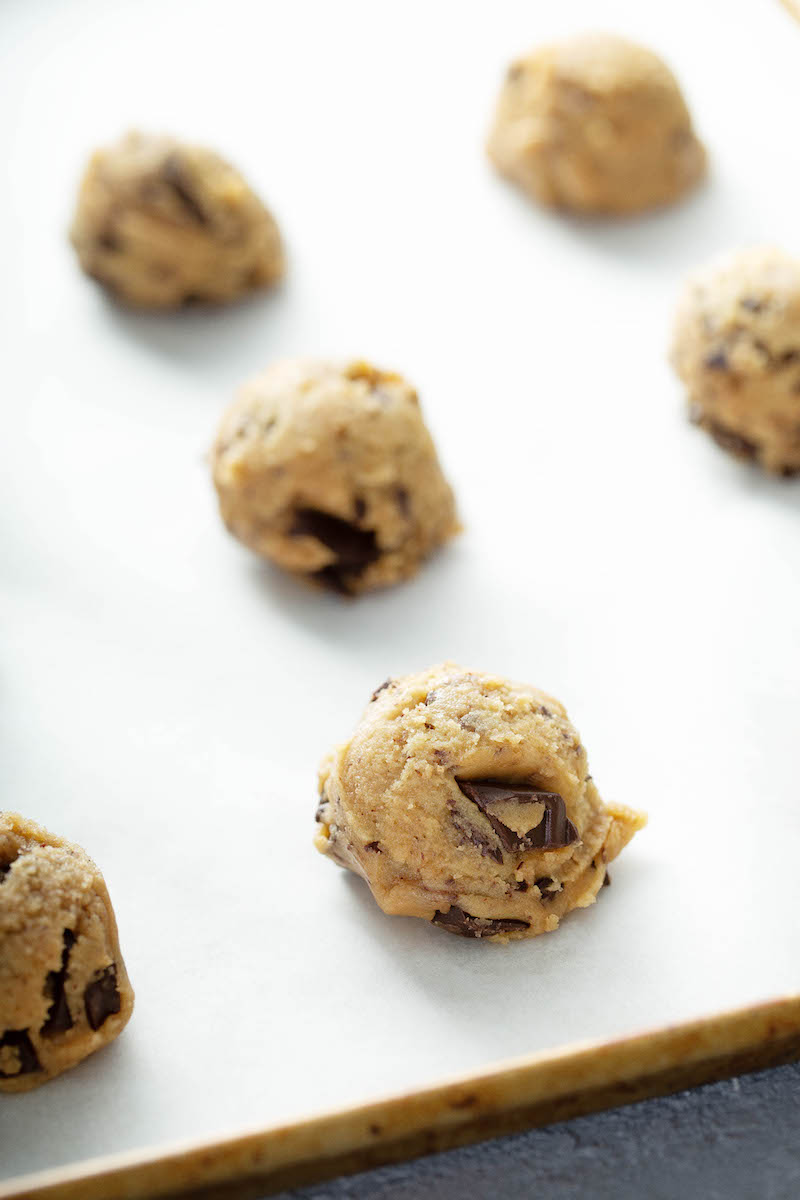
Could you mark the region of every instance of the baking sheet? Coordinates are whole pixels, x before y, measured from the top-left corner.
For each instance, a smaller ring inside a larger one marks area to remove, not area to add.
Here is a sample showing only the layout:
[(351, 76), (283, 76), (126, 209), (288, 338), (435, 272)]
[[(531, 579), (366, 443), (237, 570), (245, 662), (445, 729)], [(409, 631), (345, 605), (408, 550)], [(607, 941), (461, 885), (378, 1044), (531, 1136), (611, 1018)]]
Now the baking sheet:
[[(6, 375), (2, 474), (3, 802), (86, 846), (106, 874), (138, 1003), (130, 1026), (116, 1044), (42, 1090), (0, 1098), (0, 1179), (105, 1153), (228, 1134), (428, 1084), (511, 1056), (694, 1018), (800, 989), (795, 756), (800, 708), (800, 483), (767, 480), (729, 460), (688, 425), (664, 353), (674, 296), (687, 269), (728, 246), (768, 240), (798, 251), (792, 153), (800, 92), (800, 33), (778, 4), (608, 4), (502, 5), (323, 3), (29, 3), (3, 6), (2, 149), (6, 172)], [(450, 938), (416, 920), (383, 917), (362, 884), (318, 857), (311, 846), (317, 759), (347, 734), (378, 681), (446, 657), (527, 680), (563, 698), (587, 745), (593, 774), (605, 795), (649, 810), (652, 822), (623, 855), (596, 907), (567, 919), (557, 935), (499, 948)], [(280, 354), (364, 355), (413, 379), (461, 504), (466, 534), (411, 584), (352, 604), (307, 590), (255, 561), (220, 528), (204, 455), (235, 384)], [(481, 143), (505, 61), (540, 38), (600, 24), (652, 43), (678, 71), (714, 160), (710, 183), (678, 209), (627, 223), (578, 223), (537, 212), (491, 175)], [(134, 316), (109, 305), (78, 272), (64, 237), (80, 167), (91, 147), (133, 124), (206, 140), (239, 164), (274, 209), (289, 242), (290, 274), (281, 292), (225, 312)]]

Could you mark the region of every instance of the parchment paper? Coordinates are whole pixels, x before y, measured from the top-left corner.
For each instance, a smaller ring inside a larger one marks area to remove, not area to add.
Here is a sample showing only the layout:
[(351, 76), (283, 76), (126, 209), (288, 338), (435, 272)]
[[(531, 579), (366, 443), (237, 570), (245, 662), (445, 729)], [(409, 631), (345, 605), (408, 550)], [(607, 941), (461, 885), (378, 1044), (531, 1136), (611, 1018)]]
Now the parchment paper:
[[(5, 289), (2, 467), (3, 803), (84, 845), (106, 874), (138, 1003), (117, 1044), (33, 1094), (0, 1097), (0, 1178), (111, 1151), (229, 1133), (429, 1083), (521, 1053), (641, 1030), (779, 995), (800, 988), (797, 768), (800, 646), (800, 483), (769, 480), (729, 459), (686, 422), (681, 391), (665, 360), (671, 312), (684, 273), (721, 249), (768, 240), (798, 251), (796, 164), (800, 32), (777, 3), (432, 3), (56, 2), (5, 3), (1, 13)], [(651, 823), (622, 856), (595, 908), (569, 917), (556, 935), (503, 947), (458, 940), (415, 920), (383, 917), (363, 884), (318, 857), (311, 844), (318, 758), (348, 733), (378, 682), (446, 657), (529, 681), (562, 698), (581, 732), (601, 792), (650, 812)], [(236, 384), (281, 354), (364, 355), (413, 379), (461, 504), (465, 535), (409, 585), (352, 603), (308, 590), (255, 560), (223, 532), (204, 456)], [(655, 46), (679, 73), (714, 164), (708, 185), (676, 209), (627, 222), (578, 222), (539, 212), (491, 174), (482, 143), (506, 61), (547, 36), (602, 25)], [(111, 305), (79, 272), (65, 237), (78, 177), (89, 150), (130, 126), (168, 130), (218, 147), (249, 176), (280, 219), (290, 251), (289, 279), (278, 293), (226, 311), (134, 316)]]

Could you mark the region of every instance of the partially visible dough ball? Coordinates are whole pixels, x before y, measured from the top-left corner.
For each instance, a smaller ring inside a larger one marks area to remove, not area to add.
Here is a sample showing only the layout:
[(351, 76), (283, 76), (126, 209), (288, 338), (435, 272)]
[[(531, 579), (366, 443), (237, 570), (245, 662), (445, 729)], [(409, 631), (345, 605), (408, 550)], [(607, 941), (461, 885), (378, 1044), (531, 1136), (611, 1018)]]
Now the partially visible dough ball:
[(503, 85), (487, 150), (497, 169), (542, 204), (581, 213), (629, 213), (671, 203), (695, 184), (705, 172), (706, 154), (692, 127), (691, 117), (674, 76), (662, 60), (648, 50), (617, 36), (592, 34), (545, 46), (511, 65)]
[(316, 848), (365, 879), (385, 913), (420, 917), (452, 933), (501, 941), (529, 937), (556, 929), (562, 916), (573, 909), (590, 905), (607, 878), (607, 865), (646, 822), (643, 815), (622, 806), (603, 802), (588, 771), (586, 752), (561, 703), (532, 687), (446, 663), (410, 676), (387, 680), (374, 694), (350, 740), (330, 755), (321, 768)]
[(132, 132), (111, 147), (94, 152), (80, 189), (70, 236), (84, 270), (127, 304), (152, 308), (173, 308), (189, 302), (227, 302), (277, 281), (284, 272), (284, 257), (277, 223), (236, 169), (210, 150), (181, 143), (173, 138)]
[(15, 813), (0, 812), (0, 1091), (23, 1091), (44, 1083), (116, 1038), (131, 1016), (134, 997), (121, 954), (114, 914), (102, 875), (83, 850)]
[(223, 519), (230, 532), (253, 550), (282, 567), (343, 592), (354, 593), (396, 582), (414, 575), (424, 558), (459, 530), (452, 492), (442, 473), (430, 435), (424, 423), (416, 391), (399, 375), (381, 371), (361, 361), (342, 365), (309, 360), (281, 361), (245, 385), (222, 421), (212, 453), (213, 473)]
[(755, 248), (726, 256), (690, 279), (678, 307), (673, 336), (672, 363), (687, 389), (691, 417), (725, 449), (739, 458), (754, 460), (768, 471), (788, 476), (800, 471), (800, 262), (776, 248)]

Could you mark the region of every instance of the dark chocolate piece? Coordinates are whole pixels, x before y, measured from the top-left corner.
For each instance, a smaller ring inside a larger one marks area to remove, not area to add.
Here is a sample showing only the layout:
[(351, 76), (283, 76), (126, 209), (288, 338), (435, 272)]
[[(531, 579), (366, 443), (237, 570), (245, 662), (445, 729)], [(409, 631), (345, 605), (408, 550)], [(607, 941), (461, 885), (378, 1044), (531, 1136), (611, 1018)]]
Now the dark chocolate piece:
[(296, 509), (294, 522), (289, 533), (294, 536), (312, 536), (336, 554), (338, 568), (362, 569), (378, 558), (380, 553), (373, 530), (362, 530), (346, 520), (313, 508)]
[(121, 1007), (121, 999), (116, 980), (116, 967), (113, 963), (107, 967), (95, 973), (95, 977), (87, 986), (84, 992), (84, 1001), (86, 1014), (90, 1027), (94, 1030), (99, 1029), (110, 1015), (118, 1013)]
[(479, 850), (482, 857), (490, 857), (499, 864), (503, 864), (503, 853), (501, 848), (493, 843), (490, 839), (473, 826), (462, 819), (453, 805), (449, 804), (453, 826), (461, 835), (465, 842), (469, 843)]
[[(539, 789), (526, 785), (513, 785), (494, 780), (466, 781), (456, 780), (461, 792), (479, 808), (487, 818), (504, 848), (510, 852), (522, 849), (547, 849), (560, 848), (571, 844), (578, 840), (578, 831), (566, 815), (566, 807), (560, 794)], [(518, 804), (543, 803), (545, 807), (544, 814), (538, 825), (521, 835), (505, 826), (492, 811), (496, 806), (509, 801)]]
[(549, 877), (542, 877), (535, 880), (535, 885), (540, 891), (542, 901), (554, 899), (561, 891), (552, 892), (548, 890), (554, 882), (553, 878)]
[(162, 179), (173, 191), (191, 218), (199, 224), (205, 225), (209, 223), (208, 218), (195, 195), (192, 184), (177, 154), (170, 154), (165, 160), (161, 170)]
[(406, 488), (402, 486), (397, 486), (394, 493), (396, 504), (400, 512), (404, 517), (408, 517), (410, 513), (410, 501), (409, 494)]
[(712, 370), (726, 370), (729, 366), (727, 355), (723, 349), (717, 349), (705, 357), (704, 362), (705, 367)]
[(323, 812), (326, 807), (328, 802), (327, 798), (323, 795), (318, 802), (315, 814), (315, 820), (321, 823), (323, 820)]
[(756, 457), (758, 448), (756, 444), (740, 435), (713, 419), (708, 419), (706, 426), (713, 439), (724, 449), (736, 456), (745, 459), (752, 459)]
[(6, 1058), (1, 1053), (4, 1048), (10, 1047), (16, 1050), (19, 1063), (19, 1069), (15, 1071), (6, 1071), (0, 1066), (0, 1078), (14, 1078), (26, 1074), (38, 1072), (42, 1069), (27, 1030), (6, 1030), (0, 1037), (0, 1062)]
[(2, 884), (5, 878), (9, 873), (11, 869), (11, 863), (7, 864), (0, 864), (0, 884)]
[(63, 945), (60, 970), (48, 972), (43, 993), (53, 1000), (45, 1021), (40, 1030), (41, 1034), (46, 1037), (65, 1032), (74, 1025), (65, 994), (65, 986), (71, 949), (75, 943), (76, 937), (72, 930), (67, 929), (63, 930)]
[(371, 701), (376, 700), (378, 695), (384, 690), (390, 686), (393, 682), (392, 678), (389, 677), (375, 689), (371, 696)]
[(432, 919), (432, 923), (452, 933), (467, 937), (478, 938), (497, 934), (522, 931), (529, 928), (529, 922), (515, 919), (474, 917), (455, 905), (446, 912), (437, 911)]
[(382, 852), (378, 841), (372, 841), (369, 843), (365, 844), (365, 850), (375, 853), (380, 853)]
[(603, 882), (601, 886), (606, 887), (611, 885), (611, 876), (606, 869), (606, 873), (604, 877)]

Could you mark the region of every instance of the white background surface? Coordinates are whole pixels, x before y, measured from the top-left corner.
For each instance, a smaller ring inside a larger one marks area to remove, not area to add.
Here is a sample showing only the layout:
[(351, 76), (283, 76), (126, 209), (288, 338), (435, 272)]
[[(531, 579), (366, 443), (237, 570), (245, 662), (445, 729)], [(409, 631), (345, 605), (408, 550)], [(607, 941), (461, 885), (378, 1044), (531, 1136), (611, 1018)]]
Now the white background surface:
[[(19, 0), (0, 12), (5, 312), (2, 462), (3, 802), (84, 845), (103, 868), (138, 1004), (118, 1043), (36, 1093), (0, 1097), (0, 1178), (100, 1153), (226, 1133), (354, 1102), (572, 1040), (612, 1036), (766, 998), (800, 988), (797, 768), (800, 642), (799, 483), (768, 480), (730, 460), (685, 422), (681, 392), (664, 359), (671, 311), (684, 272), (723, 248), (769, 239), (796, 251), (800, 30), (776, 3), (498, 3), (181, 3)], [(346, 737), (376, 683), (445, 657), (527, 680), (563, 698), (588, 747), (592, 772), (605, 795), (650, 811), (651, 822), (612, 871), (614, 885), (552, 936), (503, 948), (456, 939), (414, 920), (383, 917), (362, 884), (318, 857), (312, 847), (316, 762), (331, 743)], [(466, 534), (409, 585), (352, 603), (311, 591), (256, 562), (221, 529), (204, 456), (236, 383), (280, 354), (364, 355), (414, 381), (460, 501)], [(505, 62), (544, 37), (590, 26), (623, 31), (659, 49), (680, 76), (714, 164), (709, 184), (678, 209), (623, 223), (578, 223), (539, 212), (493, 176), (482, 153), (484, 136)], [(289, 244), (290, 275), (280, 292), (224, 312), (150, 316), (115, 309), (78, 271), (64, 234), (87, 153), (133, 124), (205, 141), (237, 163), (275, 211)]]

